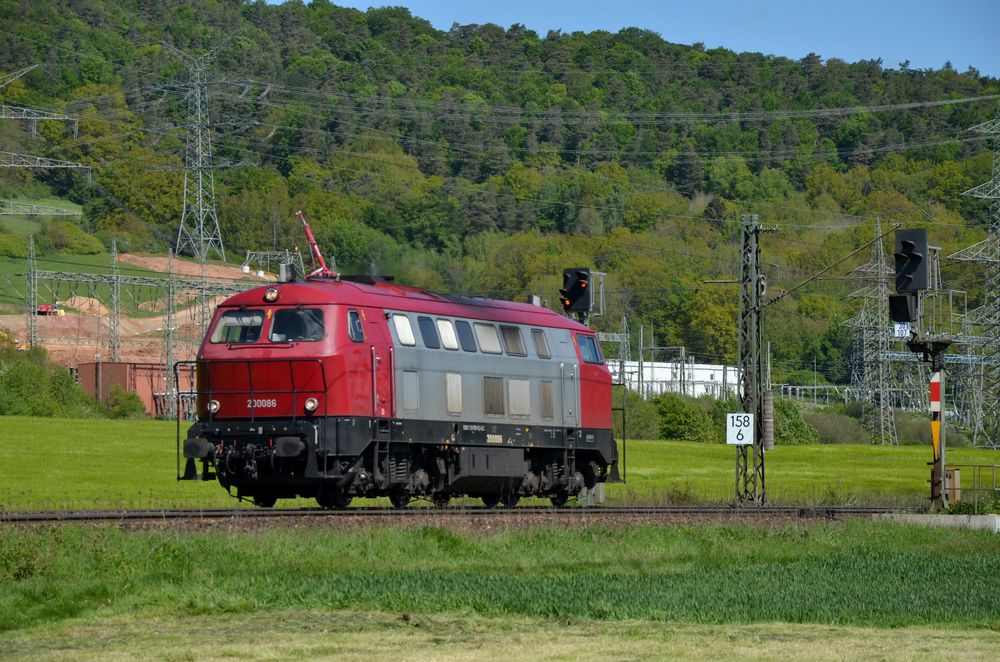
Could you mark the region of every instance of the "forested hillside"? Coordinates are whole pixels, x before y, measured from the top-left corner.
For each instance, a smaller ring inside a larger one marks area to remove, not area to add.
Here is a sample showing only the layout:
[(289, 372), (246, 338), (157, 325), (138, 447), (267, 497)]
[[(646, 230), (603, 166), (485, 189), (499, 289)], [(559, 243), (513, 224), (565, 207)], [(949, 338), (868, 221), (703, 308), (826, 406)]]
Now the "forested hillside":
[[(991, 154), (970, 127), (995, 116), (997, 100), (933, 103), (1000, 94), (1000, 82), (971, 70), (911, 70), (904, 63), (844, 62), (810, 54), (800, 60), (669, 43), (646, 30), (540, 35), (521, 27), (457, 26), (443, 33), (404, 9), (350, 10), (323, 1), (274, 5), (223, 0), (141, 2), (109, 0), (0, 1), (0, 67), (6, 73), (37, 63), (44, 65), (0, 90), (2, 103), (57, 111), (80, 118), (76, 137), (67, 122), (42, 122), (34, 136), (26, 123), (0, 122), (0, 149), (86, 163), (94, 168), (92, 185), (72, 170), (8, 170), (0, 180), (0, 197), (62, 197), (84, 205), (83, 231), (130, 250), (165, 250), (176, 234), (181, 207), (188, 71), (163, 41), (195, 57), (214, 52), (207, 68), (215, 157), (238, 166), (216, 171), (222, 234), (230, 255), (301, 244), (292, 212), (301, 208), (342, 271), (377, 271), (431, 289), (519, 298), (534, 292), (555, 301), (563, 267), (589, 265), (606, 272), (608, 313), (596, 325), (614, 331), (626, 312), (632, 327), (654, 328), (657, 345), (682, 345), (704, 361), (733, 360), (737, 294), (733, 285), (703, 283), (738, 273), (739, 215), (752, 212), (778, 231), (763, 237), (763, 261), (773, 292), (791, 286), (873, 238), (874, 220), (930, 229), (932, 241), (947, 253), (982, 238), (986, 206), (959, 193), (990, 178)], [(798, 290), (768, 312), (767, 325), (779, 380), (815, 362), (827, 379), (843, 381), (850, 338), (842, 322), (853, 313), (847, 294), (861, 285), (833, 277)], [(948, 284), (979, 296), (975, 269), (946, 265)], [(45, 250), (68, 250), (65, 226), (42, 237)], [(0, 236), (0, 250), (16, 255), (23, 239)], [(838, 278), (868, 258), (863, 255), (830, 273)]]

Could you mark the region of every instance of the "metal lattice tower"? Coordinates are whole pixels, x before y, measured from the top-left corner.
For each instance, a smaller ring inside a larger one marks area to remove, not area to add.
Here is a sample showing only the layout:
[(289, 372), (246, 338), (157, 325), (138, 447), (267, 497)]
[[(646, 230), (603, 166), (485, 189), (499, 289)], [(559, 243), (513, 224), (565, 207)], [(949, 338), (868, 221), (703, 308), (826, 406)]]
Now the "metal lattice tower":
[(623, 315), (621, 327), (619, 332), (599, 332), (596, 334), (599, 341), (604, 342), (614, 342), (619, 344), (619, 360), (624, 361), (631, 361), (631, 353), (629, 331), (627, 317)]
[(254, 264), (259, 271), (277, 273), (277, 265), (284, 264), (294, 264), (298, 275), (306, 275), (303, 258), (298, 249), (292, 250), (286, 250), (279, 251), (248, 251), (242, 265), (244, 272), (248, 274)]
[(83, 215), (81, 210), (68, 209), (32, 203), (24, 203), (12, 200), (4, 199), (0, 199), (0, 216), (44, 216), (48, 217), (59, 216), (72, 216), (77, 217)]
[(872, 442), (887, 445), (897, 445), (889, 349), (891, 340), (888, 304), (888, 279), (894, 274), (887, 264), (881, 239), (882, 233), (880, 219), (875, 220), (875, 236), (877, 240), (872, 247), (872, 256), (870, 262), (854, 270), (867, 284), (848, 297), (861, 300), (861, 306), (856, 316), (844, 323), (853, 327), (854, 362), (851, 377), (852, 389), (857, 393), (862, 404), (862, 422), (872, 435)]
[(740, 394), (743, 411), (755, 415), (755, 433), (752, 451), (746, 446), (737, 446), (736, 498), (738, 503), (749, 502), (760, 505), (766, 502), (764, 451), (763, 445), (764, 433), (763, 388), (767, 378), (763, 358), (761, 313), (765, 282), (760, 271), (760, 252), (759, 235), (762, 230), (758, 215), (746, 215), (742, 217), (743, 239), (740, 286), (739, 327), (738, 347), (741, 382)]
[(989, 200), (989, 221), (987, 235), (984, 240), (950, 256), (952, 259), (983, 264), (985, 268), (984, 299), (982, 306), (971, 313), (972, 321), (981, 328), (981, 341), (978, 346), (981, 363), (982, 386), (975, 401), (974, 445), (1000, 448), (1000, 106), (997, 115), (991, 120), (971, 129), (993, 140), (993, 153), (992, 176), (990, 180), (963, 193), (969, 196)]
[(14, 81), (25, 75), (36, 68), (40, 67), (42, 65), (34, 64), (14, 72), (0, 77), (0, 90)]
[(166, 44), (170, 51), (183, 62), (188, 69), (190, 77), (188, 96), (187, 139), (186, 143), (183, 209), (175, 247), (175, 253), (189, 252), (203, 262), (212, 250), (225, 262), (225, 253), (216, 208), (211, 140), (211, 127), (209, 123), (206, 66), (213, 56), (214, 51), (196, 59)]

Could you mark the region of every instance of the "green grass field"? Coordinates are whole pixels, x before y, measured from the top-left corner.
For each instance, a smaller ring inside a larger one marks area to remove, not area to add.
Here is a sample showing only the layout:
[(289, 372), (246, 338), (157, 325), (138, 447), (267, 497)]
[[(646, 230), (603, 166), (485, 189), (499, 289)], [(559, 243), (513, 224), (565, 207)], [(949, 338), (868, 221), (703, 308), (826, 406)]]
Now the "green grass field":
[[(175, 423), (162, 421), (69, 420), (21, 417), (0, 417), (3, 432), (0, 441), (5, 460), (0, 465), (0, 509), (211, 507), (231, 505), (233, 501), (217, 483), (176, 482)], [(773, 503), (800, 504), (855, 504), (919, 505), (927, 503), (930, 449), (917, 446), (888, 447), (849, 445), (779, 447), (767, 454), (768, 492)], [(726, 446), (662, 441), (628, 442), (626, 485), (607, 485), (606, 496), (608, 503), (676, 504), (729, 502), (733, 497), (735, 472), (735, 449)], [(1000, 458), (995, 452), (981, 449), (955, 449), (948, 454), (951, 462), (993, 464)], [(287, 504), (314, 505), (313, 501), (301, 500)]]
[[(373, 659), (609, 659), (993, 659), (1000, 646), (999, 537), (988, 533), (915, 527), (865, 521), (776, 525), (726, 524), (691, 526), (608, 525), (585, 528), (527, 528), (502, 523), (486, 528), (449, 528), (449, 519), (436, 526), (341, 528), (273, 523), (250, 531), (234, 531), (224, 524), (197, 527), (0, 526), (0, 659)], [(197, 506), (220, 506), (233, 503), (217, 483), (175, 482), (174, 423), (159, 421), (75, 420), (1, 417), (0, 509)], [(768, 455), (768, 478), (776, 500), (845, 502), (838, 499), (924, 503), (927, 449), (917, 447), (813, 446), (779, 448)], [(669, 502), (729, 500), (734, 468), (733, 448), (682, 443), (631, 442), (627, 486), (608, 486), (609, 502)], [(955, 461), (993, 461), (990, 452), (957, 449)]]
[(855, 521), (773, 527), (726, 525), (687, 527), (632, 526), (456, 532), (437, 527), (346, 530), (277, 527), (255, 532), (147, 530), (76, 526), (0, 530), (0, 648), (6, 658), (90, 659), (164, 657), (170, 659), (364, 656), (481, 658), (500, 654), (529, 659), (661, 658), (668, 654), (691, 659), (736, 658), (739, 647), (750, 646), (751, 657), (854, 658), (985, 658), (1000, 645), (1000, 596), (993, 585), (1000, 574), (1000, 537), (982, 532), (939, 530)]

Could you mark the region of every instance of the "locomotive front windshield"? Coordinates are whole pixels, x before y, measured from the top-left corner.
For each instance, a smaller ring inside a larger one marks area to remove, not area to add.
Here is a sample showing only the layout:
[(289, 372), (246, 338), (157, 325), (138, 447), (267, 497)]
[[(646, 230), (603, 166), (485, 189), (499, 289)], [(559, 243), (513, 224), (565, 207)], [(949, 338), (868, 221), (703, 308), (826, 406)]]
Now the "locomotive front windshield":
[(275, 312), (269, 334), (270, 342), (309, 342), (323, 340), (324, 334), (323, 311), (318, 308), (295, 308), (293, 309), (280, 309)]
[(264, 320), (264, 312), (258, 310), (244, 311), (227, 311), (219, 319), (210, 337), (211, 343), (252, 343), (257, 341), (260, 335)]

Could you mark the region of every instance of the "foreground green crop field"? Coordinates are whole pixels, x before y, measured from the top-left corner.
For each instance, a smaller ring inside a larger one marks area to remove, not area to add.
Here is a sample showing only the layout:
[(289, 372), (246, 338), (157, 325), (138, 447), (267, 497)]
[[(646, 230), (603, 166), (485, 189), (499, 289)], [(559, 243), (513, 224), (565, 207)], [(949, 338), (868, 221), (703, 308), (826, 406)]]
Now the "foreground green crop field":
[(1000, 643), (1000, 598), (994, 583), (1000, 572), (1000, 537), (982, 532), (936, 530), (856, 521), (840, 523), (766, 527), (737, 525), (686, 527), (623, 526), (577, 530), (552, 528), (452, 531), (437, 527), (346, 530), (282, 527), (253, 532), (155, 530), (126, 532), (113, 527), (0, 528), (0, 648), (6, 657), (100, 658), (307, 657), (384, 655), (481, 659), (500, 655), (555, 659), (676, 656), (699, 659), (785, 656), (811, 659), (949, 657), (987, 659)]
[[(175, 423), (160, 421), (71, 420), (0, 416), (0, 449), (5, 460), (0, 465), (0, 509), (219, 507), (235, 503), (217, 483), (176, 482)], [(768, 492), (772, 503), (920, 505), (926, 503), (929, 448), (913, 446), (893, 447), (833, 445), (780, 447), (767, 454)], [(734, 488), (734, 449), (726, 446), (672, 442), (650, 441), (627, 443), (627, 485), (607, 485), (608, 503), (678, 504), (731, 501)], [(995, 452), (977, 449), (956, 449), (949, 454), (950, 462), (997, 463)], [(298, 505), (314, 505), (314, 501), (301, 500)]]

